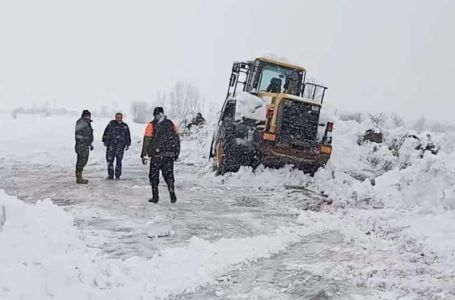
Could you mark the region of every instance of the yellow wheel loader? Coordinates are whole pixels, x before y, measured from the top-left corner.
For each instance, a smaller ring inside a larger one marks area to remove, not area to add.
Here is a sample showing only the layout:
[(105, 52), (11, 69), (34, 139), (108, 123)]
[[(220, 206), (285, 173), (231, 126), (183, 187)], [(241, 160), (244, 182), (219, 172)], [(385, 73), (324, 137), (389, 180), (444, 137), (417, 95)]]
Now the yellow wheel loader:
[(231, 75), (227, 94), (211, 144), (210, 157), (218, 174), (223, 174), (227, 172), (236, 172), (242, 166), (251, 166), (255, 168), (261, 164), (275, 168), (290, 164), (313, 175), (317, 169), (325, 165), (329, 159), (332, 151), (332, 134), (333, 122), (320, 124), (320, 113), (327, 87), (305, 81), (307, 71), (302, 67), (272, 58), (262, 57), (251, 61), (234, 63)]

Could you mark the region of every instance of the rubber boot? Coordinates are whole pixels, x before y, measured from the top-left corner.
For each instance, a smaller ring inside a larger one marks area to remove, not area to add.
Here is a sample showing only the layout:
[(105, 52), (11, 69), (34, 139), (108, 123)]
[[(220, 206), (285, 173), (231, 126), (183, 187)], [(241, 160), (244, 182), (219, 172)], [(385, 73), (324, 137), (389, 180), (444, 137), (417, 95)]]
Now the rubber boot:
[(88, 180), (84, 179), (83, 179), (82, 175), (82, 171), (76, 171), (76, 183), (79, 184), (87, 184), (88, 182)]
[(152, 198), (148, 200), (149, 202), (157, 204), (159, 200), (159, 194), (158, 187), (152, 186)]
[(175, 193), (175, 189), (174, 185), (169, 185), (168, 189), (170, 194), (171, 203), (175, 203), (177, 202), (177, 198)]

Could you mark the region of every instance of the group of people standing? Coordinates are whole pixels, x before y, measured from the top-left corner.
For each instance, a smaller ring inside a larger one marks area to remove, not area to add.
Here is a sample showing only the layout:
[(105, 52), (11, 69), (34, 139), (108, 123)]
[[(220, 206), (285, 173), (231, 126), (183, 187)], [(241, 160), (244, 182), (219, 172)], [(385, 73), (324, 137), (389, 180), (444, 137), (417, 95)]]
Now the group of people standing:
[[(175, 203), (177, 199), (175, 191), (174, 166), (174, 161), (178, 159), (180, 152), (180, 141), (178, 128), (165, 116), (163, 107), (156, 107), (153, 113), (154, 119), (146, 127), (141, 154), (141, 160), (145, 166), (150, 159), (149, 181), (152, 188), (152, 197), (148, 202), (158, 203), (159, 199), (159, 192), (158, 188), (160, 170), (168, 187), (171, 203)], [(123, 120), (123, 115), (117, 112), (114, 120), (110, 121), (103, 133), (102, 141), (106, 149), (106, 156), (108, 176), (107, 180), (119, 180), (122, 174), (122, 162), (124, 154), (131, 146), (131, 134), (128, 126)], [(76, 142), (75, 149), (77, 155), (76, 170), (76, 183), (81, 184), (87, 184), (88, 180), (84, 179), (82, 175), (85, 167), (88, 161), (90, 151), (94, 150), (93, 143), (94, 139), (93, 134), (91, 113), (87, 110), (84, 110), (80, 119), (76, 121), (75, 138)]]

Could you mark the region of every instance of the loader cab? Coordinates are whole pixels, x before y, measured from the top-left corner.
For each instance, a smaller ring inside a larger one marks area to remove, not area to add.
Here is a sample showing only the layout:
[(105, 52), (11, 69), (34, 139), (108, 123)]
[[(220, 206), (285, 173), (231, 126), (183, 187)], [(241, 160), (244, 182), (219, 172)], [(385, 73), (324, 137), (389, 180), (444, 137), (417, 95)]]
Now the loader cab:
[(276, 94), (283, 93), (298, 96), (302, 94), (304, 85), (306, 72), (304, 68), (297, 66), (277, 61), (267, 58), (258, 58), (252, 61), (242, 62), (235, 62), (233, 66), (226, 98), (235, 97), (236, 92), (242, 90), (245, 92), (257, 95), (260, 93), (272, 93)]
[(306, 70), (301, 67), (280, 62), (277, 62), (264, 58), (255, 59), (254, 66), (250, 72), (250, 80), (246, 90), (251, 93), (256, 94), (262, 97), (267, 96), (277, 96), (272, 94), (285, 94), (298, 97), (305, 101), (322, 105), (327, 87), (315, 83), (311, 80), (306, 82)]
[(327, 87), (310, 82), (306, 82), (306, 70), (302, 67), (275, 60), (268, 58), (261, 57), (251, 61), (243, 62), (235, 62), (233, 65), (227, 93), (226, 99), (235, 98), (237, 92), (242, 91), (261, 97), (273, 97), (279, 94), (285, 94), (299, 97), (306, 101), (315, 102), (322, 105)]
[(252, 71), (250, 74), (249, 83), (249, 92), (257, 94), (262, 93), (283, 93), (298, 96), (300, 95), (305, 78), (305, 69), (297, 66), (290, 65), (264, 58), (259, 58), (254, 61)]

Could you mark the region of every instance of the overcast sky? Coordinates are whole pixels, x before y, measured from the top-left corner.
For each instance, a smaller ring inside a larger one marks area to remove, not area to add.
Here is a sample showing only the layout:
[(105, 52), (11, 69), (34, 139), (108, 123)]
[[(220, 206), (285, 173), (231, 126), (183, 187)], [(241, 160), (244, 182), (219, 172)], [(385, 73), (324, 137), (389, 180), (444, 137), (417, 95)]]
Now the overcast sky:
[(196, 85), (210, 101), (221, 104), (224, 99), (232, 61), (249, 59), (269, 53), (285, 57), (306, 67), (309, 75), (329, 87), (326, 101), (341, 109), (365, 111), (393, 111), (410, 118), (425, 115), (431, 118), (453, 119), (455, 104), (452, 87), (455, 76), (455, 1), (448, 0), (430, 1), (321, 1), (285, 0), (243, 1), (226, 0), (222, 1), (184, 0), (179, 1), (49, 0), (34, 1), (0, 0), (0, 109), (36, 105), (55, 98), (59, 105), (79, 110), (85, 108), (98, 109), (102, 103), (111, 104), (114, 100), (126, 109), (133, 100), (152, 100), (157, 90), (167, 90), (179, 79)]

